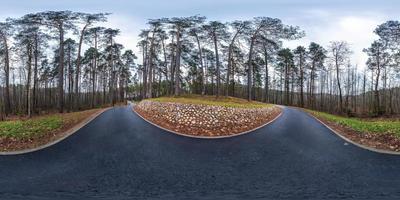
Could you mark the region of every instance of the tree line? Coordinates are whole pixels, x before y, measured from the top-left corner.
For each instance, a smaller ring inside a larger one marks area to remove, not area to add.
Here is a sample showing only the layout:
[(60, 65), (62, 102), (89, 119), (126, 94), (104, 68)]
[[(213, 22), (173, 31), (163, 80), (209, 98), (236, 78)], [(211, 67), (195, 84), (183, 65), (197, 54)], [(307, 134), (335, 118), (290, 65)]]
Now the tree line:
[(352, 47), (345, 41), (333, 41), (325, 47), (313, 41), (307, 46), (299, 46), (293, 49), (283, 47), (284, 41), (295, 40), (304, 37), (305, 33), (299, 27), (285, 24), (280, 19), (265, 17), (257, 17), (250, 20), (237, 20), (229, 22), (208, 21), (202, 16), (153, 19), (148, 21), (148, 27), (140, 32), (138, 45), (142, 62), (135, 70), (134, 83), (134, 96), (139, 99), (156, 97), (166, 95), (195, 94), (223, 96), (231, 96), (279, 104), (303, 107), (334, 113), (352, 115), (369, 115), (398, 114), (400, 110), (399, 71), (400, 52), (399, 48), (400, 26), (398, 21), (389, 21), (376, 28), (375, 32), (380, 38), (363, 51), (369, 56), (368, 62), (359, 67), (351, 62)]
[(1, 75), (1, 91), (0, 108), (1, 118), (8, 115), (26, 115), (39, 114), (56, 110), (60, 112), (73, 111), (101, 106), (107, 104), (114, 104), (125, 99), (131, 77), (131, 69), (135, 67), (136, 56), (132, 50), (125, 50), (123, 45), (115, 42), (115, 38), (121, 31), (97, 25), (107, 21), (108, 13), (84, 13), (68, 11), (47, 11), (27, 14), (19, 18), (9, 18), (0, 23), (0, 65), (3, 69)]
[[(146, 28), (140, 31), (138, 46), (138, 58), (132, 50), (125, 50), (123, 46), (115, 41), (115, 37), (121, 32), (117, 29), (106, 28), (99, 25), (107, 20), (109, 13), (97, 13), (93, 14), (67, 11), (48, 11), (28, 14), (16, 19), (8, 19), (0, 23), (0, 42), (1, 90), (0, 109), (1, 117), (16, 114), (29, 116), (57, 110), (60, 112), (82, 110), (108, 104), (112, 105), (127, 98), (142, 99), (168, 95), (194, 94), (222, 96), (231, 96), (277, 104), (290, 105), (346, 115), (370, 115), (374, 116), (400, 114), (399, 64), (400, 60), (399, 41), (400, 21), (388, 21), (378, 26), (374, 32), (380, 37), (364, 50), (369, 61), (360, 67), (351, 62), (352, 47), (345, 41), (333, 41), (325, 47), (315, 42), (292, 49), (283, 47), (285, 41), (301, 39), (306, 34), (297, 26), (285, 24), (279, 19), (267, 17), (258, 17), (248, 20), (237, 20), (228, 22), (210, 21), (202, 16), (163, 18), (149, 20)], [(136, 59), (140, 59), (142, 64), (136, 65)]]

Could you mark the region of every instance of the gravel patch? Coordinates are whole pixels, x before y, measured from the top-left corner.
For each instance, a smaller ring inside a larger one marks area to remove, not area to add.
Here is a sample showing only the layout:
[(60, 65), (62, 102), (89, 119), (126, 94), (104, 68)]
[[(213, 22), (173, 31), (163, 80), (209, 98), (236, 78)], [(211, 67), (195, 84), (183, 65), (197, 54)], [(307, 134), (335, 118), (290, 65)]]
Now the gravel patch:
[(280, 114), (281, 110), (276, 106), (261, 108), (236, 108), (217, 106), (190, 104), (158, 102), (147, 100), (142, 101), (134, 107), (135, 111), (137, 112), (148, 120), (166, 129), (185, 134), (197, 136), (219, 136), (234, 135), (254, 129), (263, 125), (274, 119)]

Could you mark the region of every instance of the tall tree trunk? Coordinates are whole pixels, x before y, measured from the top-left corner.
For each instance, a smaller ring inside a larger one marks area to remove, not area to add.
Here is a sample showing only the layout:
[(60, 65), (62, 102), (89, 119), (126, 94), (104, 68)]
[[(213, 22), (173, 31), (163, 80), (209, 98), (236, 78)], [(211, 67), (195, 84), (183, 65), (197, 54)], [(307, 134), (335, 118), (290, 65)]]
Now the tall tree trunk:
[(253, 51), (255, 39), (255, 35), (252, 36), (250, 46), (249, 52), (249, 56), (247, 66), (248, 64), (247, 73), (247, 87), (248, 93), (247, 97), (248, 101), (251, 101), (252, 97), (252, 79), (253, 67), (252, 63)]
[(72, 96), (73, 96), (72, 92), (73, 88), (72, 83), (73, 78), (72, 67), (72, 60), (71, 56), (72, 56), (71, 48), (68, 48), (67, 56), (68, 70), (68, 105), (67, 107), (69, 112), (71, 110), (73, 102), (72, 101)]
[(337, 82), (339, 93), (339, 98), (340, 98), (339, 100), (340, 112), (343, 112), (343, 102), (342, 93), (340, 81), (340, 75), (339, 77), (340, 72), (339, 68), (338, 57), (337, 52), (335, 58), (336, 75)]
[(33, 112), (36, 112), (38, 102), (37, 98), (38, 82), (38, 66), (39, 48), (38, 39), (39, 41), (37, 34), (35, 36), (34, 58), (34, 74), (33, 91), (33, 98), (32, 102), (33, 102), (32, 108)]
[(233, 37), (229, 45), (228, 50), (228, 57), (227, 74), (226, 87), (226, 91), (225, 96), (229, 96), (230, 77), (230, 76), (232, 68), (233, 61), (232, 54), (234, 43), (236, 39), (240, 32), (240, 30), (238, 30)]
[(253, 65), (253, 60), (252, 62), (253, 57), (254, 45), (256, 38), (260, 31), (263, 26), (259, 26), (254, 32), (251, 37), (250, 41), (250, 45), (248, 58), (247, 65), (248, 66), (247, 73), (247, 79), (248, 84), (247, 87), (248, 93), (247, 97), (248, 101), (251, 101), (252, 97), (252, 83)]
[(147, 68), (147, 44), (144, 44), (142, 48), (143, 48), (142, 56), (143, 62), (143, 78), (142, 76), (143, 80), (143, 86), (142, 97), (143, 99), (147, 98)]
[(203, 62), (203, 54), (198, 35), (195, 32), (195, 36), (196, 40), (199, 53), (199, 61), (201, 69), (201, 75), (202, 79), (201, 77), (202, 82), (201, 85), (202, 85), (201, 94), (204, 95), (205, 93), (205, 70)]
[(30, 87), (31, 83), (32, 69), (32, 49), (31, 44), (28, 44), (27, 47), (27, 54), (28, 58), (27, 63), (27, 70), (28, 72), (27, 77), (26, 94), (26, 108), (28, 117), (31, 117), (31, 92)]
[(304, 90), (303, 92), (304, 86), (304, 77), (303, 60), (303, 55), (300, 55), (300, 61), (299, 65), (300, 71), (300, 106), (303, 107), (304, 107)]
[(92, 74), (92, 82), (93, 80), (92, 87), (92, 108), (93, 108), (96, 101), (96, 95), (95, 97), (96, 89), (96, 84), (95, 86), (96, 80), (97, 63), (98, 51), (98, 36), (97, 31), (94, 36), (95, 46), (95, 52), (96, 54), (94, 58), (94, 62)]
[(289, 63), (286, 63), (285, 66), (285, 105), (289, 105)]
[(5, 94), (4, 98), (5, 104), (5, 110), (4, 110), (6, 117), (11, 111), (10, 90), (10, 86), (9, 82), (10, 76), (9, 78), (10, 72), (10, 62), (9, 55), (8, 42), (6, 36), (2, 34), (1, 37), (3, 41), (4, 49), (4, 61), (5, 83)]
[(110, 59), (109, 63), (111, 70), (111, 80), (109, 86), (110, 84), (110, 94), (111, 98), (110, 99), (113, 107), (115, 104), (115, 90), (114, 86), (115, 80), (115, 76), (114, 61), (113, 56), (114, 58), (113, 45), (113, 40), (114, 39), (110, 38), (110, 46), (112, 47), (111, 50), (110, 55)]
[(149, 98), (152, 98), (153, 78), (153, 68), (154, 61), (153, 63), (154, 51), (154, 46), (155, 34), (155, 30), (153, 30), (152, 36), (150, 44), (150, 49), (148, 63), (149, 68), (148, 73), (149, 74), (148, 77), (149, 78), (148, 83), (148, 88), (147, 95), (145, 95)]
[(62, 113), (64, 112), (64, 84), (63, 86), (64, 80), (64, 38), (64, 29), (62, 23), (59, 27), (59, 48), (60, 46), (59, 53), (59, 67), (58, 71), (59, 77), (58, 86), (59, 100), (58, 102), (59, 112)]
[(81, 31), (80, 36), (78, 47), (78, 55), (76, 64), (75, 81), (75, 90), (74, 101), (75, 109), (78, 110), (79, 108), (79, 78), (80, 74), (81, 56), (81, 52), (83, 41), (84, 36), (87, 28), (88, 26), (88, 24), (86, 24)]
[(217, 92), (216, 97), (219, 98), (220, 94), (220, 70), (219, 55), (218, 51), (217, 36), (214, 31), (213, 33), (213, 37), (214, 45), (216, 60), (216, 76), (217, 86), (216, 88)]
[(181, 51), (181, 46), (180, 35), (181, 29), (178, 25), (177, 30), (176, 36), (177, 40), (177, 45), (175, 61), (175, 89), (174, 94), (175, 96), (179, 96), (180, 92), (180, 69)]
[[(169, 81), (168, 70), (168, 63), (167, 54), (165, 46), (165, 40), (163, 37), (162, 42), (162, 46), (164, 59), (164, 63), (162, 64), (164, 64), (165, 76), (166, 83), (167, 83), (165, 87), (166, 87), (165, 90), (166, 88), (166, 93), (169, 94), (168, 89), (168, 85), (167, 85)], [(160, 83), (161, 84), (161, 81), (160, 79)], [(160, 85), (160, 87), (162, 86)]]
[(362, 100), (362, 109), (363, 113), (365, 111), (366, 99), (366, 71), (364, 71), (363, 81), (363, 85)]
[(309, 94), (310, 98), (309, 103), (311, 108), (313, 109), (314, 107), (314, 100), (315, 102), (314, 93), (314, 82), (315, 74), (314, 76), (315, 72), (315, 62), (313, 61), (312, 63), (310, 79)]
[(374, 106), (374, 113), (379, 115), (380, 113), (380, 106), (379, 89), (379, 80), (381, 71), (380, 66), (379, 59), (378, 57), (377, 68), (377, 74), (375, 82), (374, 97), (375, 97)]
[(95, 106), (95, 97), (96, 89), (95, 91), (96, 87), (95, 86), (96, 80), (95, 76), (96, 72), (96, 62), (97, 58), (95, 57), (92, 62), (91, 64), (92, 68), (91, 72), (93, 73), (91, 73), (92, 79), (92, 91), (91, 104), (91, 108), (94, 108)]
[(265, 86), (264, 91), (264, 102), (268, 102), (269, 100), (269, 76), (268, 63), (269, 65), (268, 58), (268, 52), (266, 47), (264, 44), (264, 54), (265, 70), (265, 83), (264, 88)]

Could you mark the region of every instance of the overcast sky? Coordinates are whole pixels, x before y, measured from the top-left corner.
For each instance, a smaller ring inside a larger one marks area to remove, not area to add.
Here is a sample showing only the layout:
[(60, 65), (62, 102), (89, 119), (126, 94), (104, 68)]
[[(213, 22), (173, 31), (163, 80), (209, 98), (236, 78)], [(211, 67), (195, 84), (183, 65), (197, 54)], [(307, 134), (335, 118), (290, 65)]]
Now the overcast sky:
[(117, 39), (123, 45), (136, 51), (136, 43), (139, 30), (145, 28), (147, 19), (178, 16), (203, 15), (212, 20), (230, 21), (237, 19), (250, 19), (257, 16), (278, 17), (286, 24), (299, 26), (306, 32), (307, 36), (301, 40), (285, 43), (285, 46), (292, 47), (299, 45), (307, 45), (311, 40), (326, 46), (333, 40), (344, 40), (351, 44), (353, 52), (353, 64), (357, 64), (361, 67), (365, 66), (366, 57), (361, 50), (368, 46), (377, 37), (372, 33), (376, 26), (388, 20), (399, 20), (400, 0), (394, 0), (288, 0), (204, 0), (200, 1), (180, 0), (98, 0), (0, 0), (1, 4), (0, 11), (0, 21), (8, 17), (18, 17), (27, 13), (50, 10), (68, 10), (86, 12), (108, 12), (113, 13), (107, 25), (114, 28), (119, 28), (122, 33)]

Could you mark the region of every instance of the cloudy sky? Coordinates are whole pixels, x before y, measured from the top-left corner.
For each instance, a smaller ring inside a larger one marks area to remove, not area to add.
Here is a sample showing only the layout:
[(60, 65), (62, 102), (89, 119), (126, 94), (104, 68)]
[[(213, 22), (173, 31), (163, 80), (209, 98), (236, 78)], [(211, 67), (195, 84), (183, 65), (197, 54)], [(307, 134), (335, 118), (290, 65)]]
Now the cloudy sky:
[(203, 15), (212, 20), (230, 21), (236, 19), (250, 19), (256, 16), (264, 16), (280, 18), (287, 24), (300, 26), (306, 32), (307, 36), (300, 40), (285, 43), (285, 46), (292, 47), (299, 45), (307, 45), (311, 40), (326, 46), (332, 41), (344, 40), (351, 44), (353, 51), (353, 63), (363, 67), (367, 57), (362, 53), (362, 49), (368, 46), (377, 37), (372, 33), (376, 26), (388, 20), (399, 20), (400, 0), (394, 0), (288, 0), (204, 0), (200, 1), (180, 0), (63, 0), (0, 0), (1, 4), (0, 11), (0, 21), (8, 17), (18, 17), (27, 13), (50, 10), (68, 10), (86, 12), (108, 12), (113, 13), (106, 25), (115, 28), (119, 28), (123, 34), (116, 39), (128, 48), (136, 50), (136, 43), (139, 30), (145, 28), (147, 19), (178, 16)]

